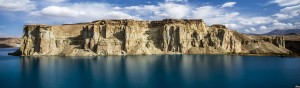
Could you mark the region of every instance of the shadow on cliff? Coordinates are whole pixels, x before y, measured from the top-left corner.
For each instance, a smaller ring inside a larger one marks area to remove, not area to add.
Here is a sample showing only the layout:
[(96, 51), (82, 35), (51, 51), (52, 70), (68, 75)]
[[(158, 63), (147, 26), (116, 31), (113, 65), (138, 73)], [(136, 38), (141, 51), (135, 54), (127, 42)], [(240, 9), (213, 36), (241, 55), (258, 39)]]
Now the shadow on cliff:
[(73, 37), (69, 37), (68, 36), (67, 41), (69, 44), (70, 45), (76, 46), (73, 48), (82, 49), (83, 49), (85, 44), (85, 40), (87, 39), (91, 39), (90, 38), (87, 33), (93, 33), (87, 29), (90, 29), (86, 26), (83, 26), (81, 32), (80, 30), (80, 35)]
[(156, 48), (161, 49), (161, 45), (163, 42), (163, 40), (161, 30), (163, 29), (162, 24), (157, 24), (154, 22), (150, 22), (152, 23), (148, 24), (148, 26), (150, 29), (146, 31), (145, 30), (145, 34), (150, 35), (146, 38), (149, 40), (154, 42), (153, 43), (155, 47)]
[[(27, 26), (23, 29), (26, 29), (23, 31), (26, 31), (24, 35), (24, 36), (28, 36), (26, 37), (34, 39), (33, 40), (33, 44), (35, 45), (34, 48), (35, 53), (36, 52), (40, 52), (40, 46), (39, 48), (40, 44), (40, 40), (41, 42), (40, 35), (40, 30), (39, 32), (40, 27), (36, 27), (32, 30), (29, 29), (32, 29), (28, 26)], [(33, 36), (30, 37), (30, 35), (35, 35)], [(29, 31), (31, 31), (30, 34), (29, 33)], [(31, 37), (35, 37), (33, 38)]]
[(118, 40), (122, 42), (121, 49), (124, 50), (125, 50), (125, 28), (122, 28), (121, 31), (114, 33), (113, 36), (118, 39)]
[[(87, 41), (91, 41), (88, 39), (92, 39), (94, 34), (93, 30), (90, 30), (94, 28), (92, 27), (84, 26), (80, 32), (80, 35), (72, 37), (68, 37), (67, 39), (67, 43), (68, 41), (69, 45), (71, 45), (76, 46), (74, 47), (78, 49), (82, 49), (87, 45), (88, 48), (90, 44), (86, 44), (91, 42), (85, 42)], [(152, 41), (155, 47), (156, 48), (160, 49), (161, 48), (161, 44), (163, 40), (162, 37), (161, 32), (160, 34), (161, 27), (151, 27), (151, 29), (146, 31), (145, 32), (146, 35), (150, 35), (146, 38), (151, 41)], [(126, 48), (125, 47), (125, 35), (126, 37), (125, 30), (127, 29), (123, 28), (120, 30), (122, 31), (116, 32), (113, 34), (111, 35), (120, 41), (122, 42), (122, 49)], [(106, 32), (106, 30), (104, 29), (99, 33), (101, 33), (100, 36), (106, 38), (105, 34), (102, 34)], [(151, 26), (153, 26), (152, 24)]]

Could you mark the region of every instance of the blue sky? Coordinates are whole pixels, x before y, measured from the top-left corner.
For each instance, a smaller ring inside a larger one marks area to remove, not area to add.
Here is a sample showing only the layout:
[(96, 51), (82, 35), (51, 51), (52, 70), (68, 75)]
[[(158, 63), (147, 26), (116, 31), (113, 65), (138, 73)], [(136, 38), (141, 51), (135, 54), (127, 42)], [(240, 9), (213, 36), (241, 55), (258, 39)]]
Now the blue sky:
[(275, 29), (293, 29), (300, 28), (300, 0), (0, 0), (0, 37), (21, 37), (23, 30), (23, 25), (30, 24), (47, 24), (54, 25), (66, 23), (70, 23), (87, 22), (102, 19), (126, 19), (149, 20), (159, 20), (167, 18), (182, 19), (203, 19), (208, 25), (217, 24), (223, 24), (232, 29), (245, 33), (265, 33)]

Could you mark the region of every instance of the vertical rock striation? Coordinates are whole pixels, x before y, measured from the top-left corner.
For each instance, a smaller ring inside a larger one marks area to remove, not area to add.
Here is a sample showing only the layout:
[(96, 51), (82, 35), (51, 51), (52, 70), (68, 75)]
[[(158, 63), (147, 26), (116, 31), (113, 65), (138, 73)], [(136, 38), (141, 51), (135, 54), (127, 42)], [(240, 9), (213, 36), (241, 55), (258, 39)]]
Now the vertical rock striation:
[[(24, 28), (24, 32), (20, 49), (16, 54), (24, 56), (33, 55), (52, 55), (75, 56), (85, 56), (108, 55), (138, 55), (143, 54), (147, 55), (152, 54), (215, 54), (238, 53), (264, 54), (271, 53), (290, 53), (290, 51), (284, 48), (285, 40), (281, 37), (261, 37), (244, 35), (229, 29), (222, 25), (216, 25), (208, 26), (200, 19), (193, 19), (189, 20), (185, 19), (180, 20), (174, 19), (165, 19), (161, 21), (149, 21), (127, 20), (100, 20), (87, 23), (71, 24), (67, 24), (55, 26), (43, 25), (26, 25)], [(264, 47), (266, 46), (271, 47), (272, 49)]]

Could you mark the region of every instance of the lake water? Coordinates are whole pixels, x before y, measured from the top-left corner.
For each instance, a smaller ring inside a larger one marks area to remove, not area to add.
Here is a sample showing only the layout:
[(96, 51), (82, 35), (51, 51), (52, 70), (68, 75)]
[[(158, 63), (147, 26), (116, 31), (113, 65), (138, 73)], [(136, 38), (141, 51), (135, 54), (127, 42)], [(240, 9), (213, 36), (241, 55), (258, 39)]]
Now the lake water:
[(295, 86), (300, 84), (300, 58), (286, 57), (262, 56), (212, 55), (161, 55), (139, 56), (110, 56), (88, 57), (54, 57), (56, 56), (29, 57), (7, 56), (6, 54), (15, 50), (16, 49), (0, 49), (0, 88), (295, 88)]

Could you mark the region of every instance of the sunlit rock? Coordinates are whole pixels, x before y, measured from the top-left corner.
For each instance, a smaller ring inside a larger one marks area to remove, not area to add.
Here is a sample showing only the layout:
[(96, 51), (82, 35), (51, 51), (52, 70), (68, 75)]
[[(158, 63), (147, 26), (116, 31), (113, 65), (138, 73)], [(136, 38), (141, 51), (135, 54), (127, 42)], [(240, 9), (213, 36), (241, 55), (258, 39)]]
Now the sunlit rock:
[(24, 28), (24, 33), (21, 44), (19, 55), (25, 56), (32, 55), (51, 55), (74, 56), (85, 56), (108, 55), (139, 55), (162, 54), (229, 54), (271, 54), (275, 53), (280, 54), (287, 54), (291, 52), (285, 48), (284, 37), (275, 37), (253, 36), (245, 35), (229, 29), (222, 25), (216, 25), (208, 26), (200, 19), (189, 19), (191, 20), (183, 19), (179, 20), (175, 19), (165, 19), (161, 21), (149, 21), (127, 20), (102, 20), (94, 21), (89, 23), (69, 24), (51, 26), (49, 25), (26, 25)]

